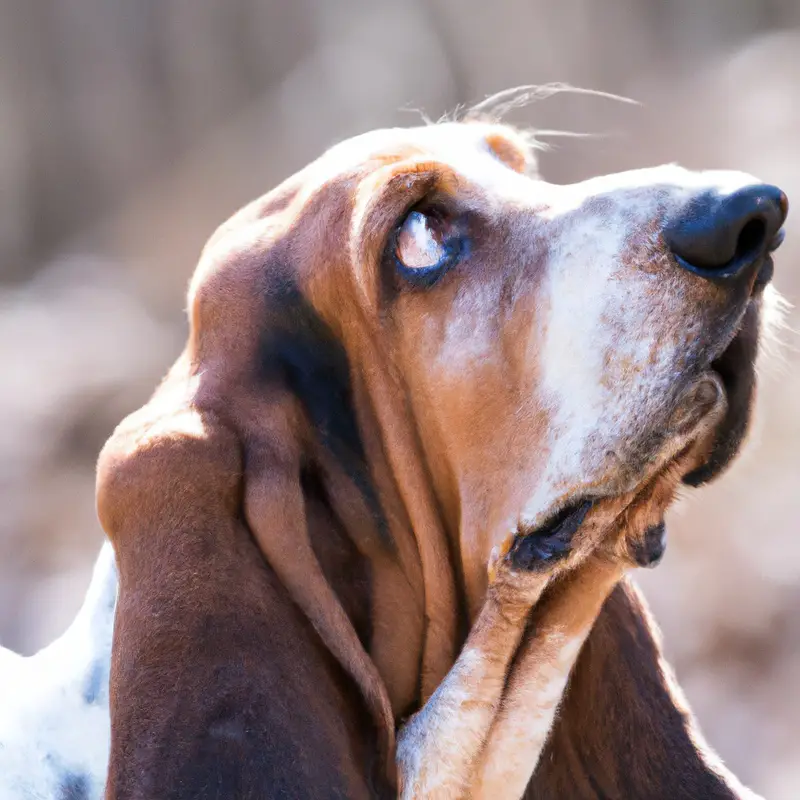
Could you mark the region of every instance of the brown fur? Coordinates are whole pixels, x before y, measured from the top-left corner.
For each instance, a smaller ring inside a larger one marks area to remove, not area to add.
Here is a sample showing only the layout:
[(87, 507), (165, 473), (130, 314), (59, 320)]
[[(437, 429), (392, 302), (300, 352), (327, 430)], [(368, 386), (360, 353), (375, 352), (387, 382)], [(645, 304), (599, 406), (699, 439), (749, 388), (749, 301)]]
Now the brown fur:
[(534, 800), (621, 798), (652, 798), (656, 800), (675, 798), (755, 798), (721, 763), (705, 743), (661, 654), (657, 629), (639, 592), (626, 580), (613, 591), (580, 654), (549, 741), (525, 797)]

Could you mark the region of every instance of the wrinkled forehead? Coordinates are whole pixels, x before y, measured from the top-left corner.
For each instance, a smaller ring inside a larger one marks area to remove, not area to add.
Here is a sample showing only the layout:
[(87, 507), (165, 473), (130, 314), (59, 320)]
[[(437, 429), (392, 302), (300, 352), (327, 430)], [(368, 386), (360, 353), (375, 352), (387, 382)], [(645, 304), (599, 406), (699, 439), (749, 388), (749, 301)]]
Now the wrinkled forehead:
[(432, 163), (451, 170), (472, 184), (498, 196), (523, 197), (530, 192), (532, 177), (537, 177), (534, 143), (530, 137), (511, 127), (497, 124), (472, 122), (468, 123), (441, 123), (415, 128), (397, 128), (372, 131), (349, 139), (332, 147), (314, 165), (314, 180), (324, 183), (345, 175), (364, 174), (391, 163), (418, 162)]
[(363, 174), (389, 163), (424, 161), (436, 163), (458, 175), (472, 188), (480, 189), (485, 196), (517, 208), (535, 208), (543, 217), (556, 216), (576, 210), (589, 200), (603, 197), (629, 206), (636, 216), (646, 216), (680, 207), (701, 191), (727, 194), (753, 182), (752, 176), (736, 171), (692, 171), (673, 164), (609, 174), (568, 185), (550, 184), (539, 177), (534, 137), (507, 125), (477, 122), (449, 122), (414, 128), (400, 128), (377, 130), (354, 137), (332, 147), (314, 165), (315, 179), (323, 183), (344, 175)]

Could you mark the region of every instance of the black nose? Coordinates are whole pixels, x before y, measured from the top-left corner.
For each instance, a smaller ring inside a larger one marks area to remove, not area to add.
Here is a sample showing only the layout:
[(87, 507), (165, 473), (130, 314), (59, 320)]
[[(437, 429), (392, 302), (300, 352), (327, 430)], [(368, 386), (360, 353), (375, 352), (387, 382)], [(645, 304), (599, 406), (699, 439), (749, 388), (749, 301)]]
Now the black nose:
[(788, 214), (788, 201), (781, 189), (771, 185), (753, 185), (727, 195), (710, 192), (703, 193), (688, 203), (675, 219), (669, 222), (664, 231), (666, 241), (677, 261), (683, 268), (709, 279), (725, 279), (740, 275), (779, 245), (782, 238), (781, 228)]

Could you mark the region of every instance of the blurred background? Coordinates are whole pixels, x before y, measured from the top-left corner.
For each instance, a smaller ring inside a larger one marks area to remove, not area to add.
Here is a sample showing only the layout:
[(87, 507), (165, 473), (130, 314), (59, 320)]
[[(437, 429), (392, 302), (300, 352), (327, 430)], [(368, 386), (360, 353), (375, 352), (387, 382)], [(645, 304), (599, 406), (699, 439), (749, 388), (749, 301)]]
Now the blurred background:
[[(738, 168), (778, 184), (800, 205), (800, 3), (794, 0), (367, 0), (141, 0), (127, 4), (114, 0), (0, 0), (0, 560), (0, 642), (29, 654), (63, 630), (80, 604), (102, 536), (95, 517), (93, 468), (97, 452), (117, 421), (144, 401), (184, 343), (184, 290), (203, 242), (221, 220), (342, 138), (377, 126), (417, 124), (420, 109), (433, 118), (511, 85), (560, 81), (633, 97), (641, 106), (564, 94), (512, 113), (510, 120), (524, 126), (599, 134), (595, 139), (558, 138), (540, 158), (544, 177), (556, 183), (673, 160), (694, 168)], [(783, 344), (764, 367), (758, 421), (747, 453), (721, 483), (684, 500), (672, 516), (669, 549), (662, 567), (639, 578), (664, 632), (668, 655), (709, 739), (742, 780), (774, 800), (800, 795), (800, 338), (784, 329)], [(777, 264), (776, 285), (790, 301), (800, 302), (800, 213), (795, 209)], [(798, 313), (789, 313), (788, 326), (798, 327)]]

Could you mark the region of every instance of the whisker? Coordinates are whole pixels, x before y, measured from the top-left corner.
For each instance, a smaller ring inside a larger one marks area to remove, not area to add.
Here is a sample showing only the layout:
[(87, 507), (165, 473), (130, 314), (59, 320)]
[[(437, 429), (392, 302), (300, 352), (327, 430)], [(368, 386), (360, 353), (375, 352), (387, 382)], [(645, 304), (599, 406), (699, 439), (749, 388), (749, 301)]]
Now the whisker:
[(476, 117), (490, 116), (498, 120), (510, 111), (527, 105), (535, 101), (547, 99), (555, 95), (565, 93), (596, 97), (634, 105), (641, 105), (638, 101), (631, 98), (600, 90), (582, 88), (559, 82), (538, 85), (532, 84), (509, 88), (490, 95), (467, 110), (464, 118), (468, 120)]

